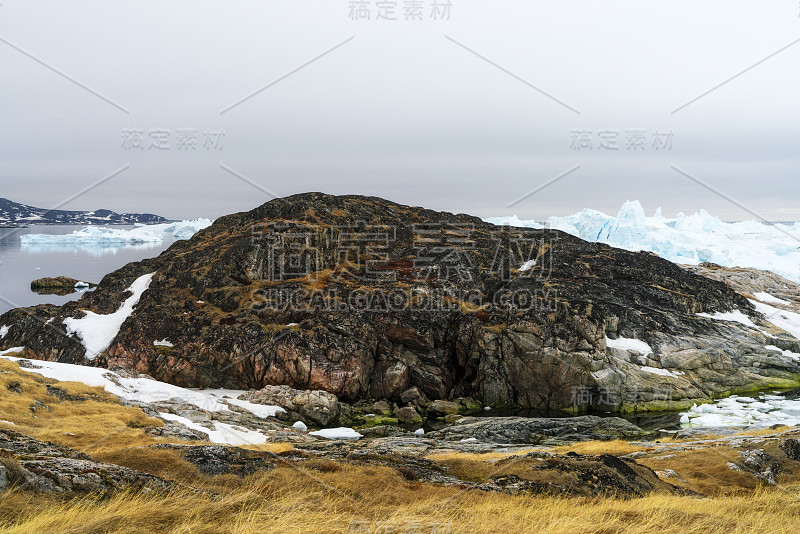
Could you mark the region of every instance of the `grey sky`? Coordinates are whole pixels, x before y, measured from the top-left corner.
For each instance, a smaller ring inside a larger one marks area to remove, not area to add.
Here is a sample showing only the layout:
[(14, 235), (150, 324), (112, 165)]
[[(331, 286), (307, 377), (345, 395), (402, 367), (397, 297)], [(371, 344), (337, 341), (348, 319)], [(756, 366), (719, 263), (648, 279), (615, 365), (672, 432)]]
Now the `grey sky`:
[[(484, 216), (517, 215), (526, 219), (567, 214), (588, 206), (614, 214), (625, 200), (640, 199), (648, 213), (663, 205), (665, 215), (704, 208), (727, 220), (754, 218), (746, 211), (670, 168), (673, 164), (762, 216), (778, 220), (800, 219), (800, 42), (792, 46), (672, 115), (672, 111), (800, 38), (800, 7), (796, 0), (658, 2), (630, 0), (548, 2), (451, 0), (451, 20), (431, 20), (431, 0), (424, 0), (424, 21), (403, 20), (406, 0), (397, 0), (396, 21), (379, 20), (372, 0), (372, 20), (351, 21), (348, 0), (197, 1), (3, 0), (0, 10), (0, 122), (0, 196), (43, 207), (53, 206), (128, 163), (130, 169), (69, 203), (65, 208), (155, 212), (172, 218), (211, 217), (251, 209), (272, 197), (222, 169), (220, 163), (280, 196), (307, 191), (379, 195), (399, 202)], [(224, 114), (220, 111), (350, 38), (354, 39)], [(197, 149), (178, 151), (175, 138), (179, 128), (197, 128)], [(143, 129), (145, 150), (122, 149), (123, 129)], [(509, 209), (509, 203), (580, 163), (582, 168)], [(14, 45), (129, 111), (122, 111), (10, 46)], [(149, 149), (149, 129), (168, 129), (170, 150)], [(593, 150), (571, 148), (573, 130), (591, 130)], [(598, 149), (600, 130), (618, 131), (618, 151)], [(626, 130), (646, 130), (643, 150), (626, 150)], [(222, 147), (203, 147), (205, 129), (225, 131)], [(671, 151), (652, 147), (654, 132), (673, 132)], [(520, 81), (513, 74), (581, 112), (577, 114)], [(506, 73), (453, 42), (447, 36), (511, 72)]]

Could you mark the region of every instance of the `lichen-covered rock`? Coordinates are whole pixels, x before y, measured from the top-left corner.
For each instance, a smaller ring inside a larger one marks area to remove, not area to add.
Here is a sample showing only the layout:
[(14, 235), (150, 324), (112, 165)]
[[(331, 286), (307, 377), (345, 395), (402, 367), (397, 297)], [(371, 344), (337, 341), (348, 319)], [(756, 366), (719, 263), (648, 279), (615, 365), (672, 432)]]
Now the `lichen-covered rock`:
[(184, 459), (196, 466), (201, 473), (212, 476), (228, 474), (234, 474), (238, 476), (247, 476), (259, 471), (274, 469), (277, 464), (278, 456), (267, 451), (254, 451), (235, 447), (215, 445), (194, 446), (190, 445), (160, 444), (151, 447), (162, 449), (171, 449), (179, 452)]
[(423, 419), (416, 409), (412, 406), (408, 406), (399, 409), (396, 411), (395, 416), (400, 423), (405, 424), (417, 424), (422, 423)]
[(526, 444), (552, 446), (591, 440), (639, 439), (647, 435), (645, 431), (624, 419), (613, 417), (579, 416), (570, 418), (474, 417), (464, 417), (441, 430), (430, 432), (425, 436), (431, 439), (452, 441), (475, 439), (481, 442), (512, 444)]
[(240, 398), (256, 404), (272, 405), (279, 406), (285, 409), (287, 413), (284, 417), (290, 419), (301, 420), (307, 423), (324, 427), (338, 422), (342, 408), (336, 396), (328, 392), (319, 390), (315, 391), (293, 389), (287, 386), (266, 386), (259, 390), (246, 393)]
[(426, 408), (429, 415), (439, 416), (454, 415), (458, 413), (460, 409), (459, 403), (443, 400), (435, 400)]
[[(11, 311), (0, 316), (0, 325), (10, 326), (0, 349), (24, 346), (28, 358), (132, 369), (180, 386), (255, 389), (279, 385), (302, 391), (324, 390), (345, 402), (385, 400), (399, 404), (416, 389), (420, 396), (409, 402), (423, 409), (429, 401), (470, 397), (485, 405), (510, 408), (619, 410), (681, 408), (695, 401), (746, 389), (799, 386), (800, 363), (767, 345), (790, 348), (800, 341), (730, 322), (696, 316), (738, 310), (755, 322), (765, 321), (743, 295), (727, 285), (644, 252), (636, 253), (584, 241), (556, 230), (498, 227), (473, 217), (404, 206), (373, 197), (339, 196), (311, 193), (273, 200), (251, 211), (223, 217), (191, 239), (175, 243), (158, 257), (130, 264), (106, 276), (95, 291), (62, 306), (45, 305)], [(150, 287), (107, 350), (89, 363), (79, 337), (66, 335), (63, 319), (83, 316), (86, 309), (103, 315), (116, 312), (136, 277), (155, 272)], [(651, 347), (643, 352), (608, 346), (607, 340), (635, 339)], [(324, 409), (307, 417), (320, 425), (337, 417)], [(153, 345), (166, 337), (175, 346), (166, 348)]]
[(594, 456), (569, 453), (562, 455), (543, 452), (535, 452), (498, 462), (498, 469), (510, 461), (521, 463), (528, 459), (537, 460), (528, 470), (524, 479), (514, 474), (493, 476), (491, 481), (477, 485), (477, 489), (514, 494), (539, 494), (559, 495), (643, 497), (655, 492), (680, 495), (690, 495), (695, 493), (663, 482), (652, 470), (632, 460), (619, 458), (608, 454)]
[(86, 493), (98, 493), (130, 489), (138, 489), (146, 491), (167, 490), (173, 487), (173, 484), (160, 478), (128, 468), (93, 460), (86, 455), (67, 447), (40, 441), (14, 431), (5, 430), (0, 432), (0, 476), (0, 491), (5, 487), (18, 486), (24, 489), (41, 492), (65, 494)]

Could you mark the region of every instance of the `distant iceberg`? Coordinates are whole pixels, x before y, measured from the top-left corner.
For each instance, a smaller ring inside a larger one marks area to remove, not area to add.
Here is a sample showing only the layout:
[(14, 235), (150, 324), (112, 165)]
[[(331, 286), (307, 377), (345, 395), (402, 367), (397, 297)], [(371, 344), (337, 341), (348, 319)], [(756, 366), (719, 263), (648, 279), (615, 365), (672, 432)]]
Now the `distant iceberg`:
[(563, 217), (552, 217), (543, 223), (521, 220), (516, 216), (484, 219), (492, 224), (539, 228), (547, 227), (563, 231), (589, 241), (598, 242), (633, 251), (649, 251), (676, 263), (696, 265), (705, 261), (729, 267), (737, 266), (768, 270), (800, 283), (800, 222), (792, 224), (769, 224), (758, 221), (725, 223), (703, 210), (688, 216), (680, 212), (674, 219), (663, 217), (659, 207), (653, 217), (647, 217), (639, 201), (630, 201), (623, 205), (616, 217), (595, 210), (585, 209), (578, 213)]
[(171, 236), (178, 240), (184, 240), (188, 239), (201, 230), (211, 226), (213, 221), (206, 219), (198, 219), (172, 223), (146, 225), (136, 224), (132, 230), (103, 226), (88, 226), (65, 235), (33, 234), (21, 235), (20, 238), (23, 252), (41, 252), (82, 249), (112, 249), (126, 247), (142, 247), (155, 246), (161, 244), (166, 236)]

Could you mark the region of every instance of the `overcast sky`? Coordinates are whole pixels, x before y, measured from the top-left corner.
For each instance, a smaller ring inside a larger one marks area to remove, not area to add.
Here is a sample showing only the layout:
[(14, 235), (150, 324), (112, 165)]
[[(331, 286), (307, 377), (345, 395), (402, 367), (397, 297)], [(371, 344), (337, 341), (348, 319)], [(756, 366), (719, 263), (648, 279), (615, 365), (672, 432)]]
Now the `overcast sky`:
[(171, 218), (210, 217), (251, 209), (273, 197), (309, 191), (377, 195), (402, 203), (485, 216), (518, 215), (524, 219), (569, 214), (588, 206), (614, 215), (625, 200), (639, 199), (649, 214), (662, 205), (666, 216), (705, 208), (726, 220), (753, 219), (751, 212), (772, 220), (800, 220), (800, 37), (800, 6), (796, 0), (751, 1), (609, 1), (450, 0), (449, 21), (442, 5), (434, 21), (432, 0), (421, 0), (423, 20), (404, 20), (413, 2), (397, 0), (394, 15), (375, 0), (364, 2), (371, 19), (354, 20), (349, 0), (168, 1), (72, 0), (2, 0), (0, 7), (0, 196), (46, 208), (59, 204), (120, 169), (125, 170), (65, 204), (64, 209), (106, 208), (121, 212), (154, 212)]

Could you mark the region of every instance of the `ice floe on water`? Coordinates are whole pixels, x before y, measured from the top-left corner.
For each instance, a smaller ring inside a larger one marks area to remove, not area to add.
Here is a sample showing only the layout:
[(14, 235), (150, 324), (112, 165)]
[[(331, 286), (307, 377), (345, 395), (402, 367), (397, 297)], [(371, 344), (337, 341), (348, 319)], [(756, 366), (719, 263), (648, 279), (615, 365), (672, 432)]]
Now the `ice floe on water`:
[(117, 248), (141, 245), (157, 245), (162, 243), (164, 239), (170, 236), (177, 240), (187, 240), (200, 231), (212, 225), (213, 221), (206, 219), (197, 219), (178, 222), (152, 225), (136, 225), (131, 229), (126, 229), (109, 226), (88, 226), (68, 234), (59, 235), (41, 234), (28, 234), (20, 236), (22, 252), (41, 252), (87, 248)]
[(765, 428), (775, 425), (795, 426), (800, 424), (800, 400), (792, 400), (779, 395), (761, 395), (757, 398), (742, 396), (732, 396), (709, 404), (695, 405), (687, 412), (681, 414), (680, 422), (684, 428), (703, 427), (729, 427), (755, 429)]
[(800, 282), (800, 224), (768, 224), (757, 221), (725, 223), (703, 210), (693, 215), (678, 214), (675, 218), (662, 217), (659, 209), (653, 217), (646, 217), (639, 201), (625, 202), (616, 217), (586, 208), (577, 214), (561, 217), (552, 217), (541, 223), (529, 220), (520, 220), (517, 216), (490, 218), (485, 221), (496, 224), (538, 228), (549, 227), (567, 232), (588, 241), (600, 242), (632, 251), (649, 251), (676, 263), (691, 264), (710, 262), (725, 266), (738, 266), (769, 270), (796, 282)]

